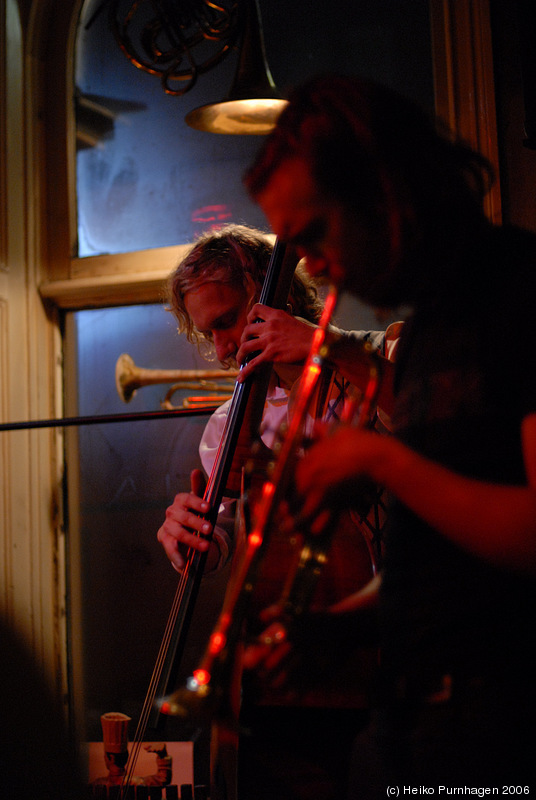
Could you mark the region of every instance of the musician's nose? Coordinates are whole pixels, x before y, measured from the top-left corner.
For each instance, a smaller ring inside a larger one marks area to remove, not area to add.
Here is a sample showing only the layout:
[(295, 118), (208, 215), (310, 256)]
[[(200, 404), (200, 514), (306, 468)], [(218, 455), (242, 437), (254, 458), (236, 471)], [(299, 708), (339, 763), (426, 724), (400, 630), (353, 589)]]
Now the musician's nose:
[(228, 331), (215, 331), (213, 334), (213, 339), (217, 357), (219, 361), (224, 361), (229, 358), (234, 357), (240, 344), (235, 341), (235, 337), (231, 336)]

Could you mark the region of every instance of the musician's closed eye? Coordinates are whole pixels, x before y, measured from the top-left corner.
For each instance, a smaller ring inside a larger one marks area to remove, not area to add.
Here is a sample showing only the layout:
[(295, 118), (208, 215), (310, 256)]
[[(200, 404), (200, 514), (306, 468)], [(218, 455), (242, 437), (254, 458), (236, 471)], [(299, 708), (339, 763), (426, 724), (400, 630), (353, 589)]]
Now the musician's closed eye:
[(209, 329), (200, 331), (201, 335), (208, 340), (212, 340), (213, 338), (214, 331), (223, 331), (232, 329), (237, 323), (238, 319), (237, 315), (233, 313), (220, 318), (213, 322)]

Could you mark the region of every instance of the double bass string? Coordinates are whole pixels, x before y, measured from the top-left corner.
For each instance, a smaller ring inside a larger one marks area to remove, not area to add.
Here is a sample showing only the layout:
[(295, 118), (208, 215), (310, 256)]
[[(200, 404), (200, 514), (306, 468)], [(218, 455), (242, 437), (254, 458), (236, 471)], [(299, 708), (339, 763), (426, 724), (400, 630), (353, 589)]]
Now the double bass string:
[(179, 612), (183, 605), (190, 574), (194, 560), (198, 562), (196, 568), (201, 570), (204, 565), (204, 555), (190, 548), (184, 568), (181, 573), (164, 633), (146, 697), (142, 709), (134, 737), (132, 749), (128, 760), (127, 769), (121, 786), (120, 799), (124, 800), (128, 788), (131, 784), (134, 772), (155, 700), (159, 684), (162, 676), (170, 646), (172, 641)]
[[(122, 787), (120, 797), (123, 800), (130, 785), (153, 708), (174, 637), (177, 640), (177, 621), (180, 611), (184, 609), (187, 592), (192, 592), (191, 573), (202, 574), (207, 555), (190, 547), (187, 554), (185, 565), (180, 576), (154, 669), (133, 740), (133, 745)], [(225, 446), (228, 442), (228, 429), (233, 425), (236, 413), (236, 406), (242, 392), (241, 387), (237, 382), (231, 403), (231, 409), (226, 421), (216, 457), (204, 494), (204, 499), (209, 502), (219, 500), (216, 495), (221, 476)], [(214, 522), (217, 515), (216, 501), (212, 503), (212, 508), (204, 515), (199, 515)], [(211, 540), (213, 535), (210, 534), (206, 539)], [(165, 682), (169, 681), (169, 675)]]
[[(192, 594), (193, 586), (190, 573), (194, 572), (194, 581), (197, 574), (201, 576), (207, 555), (190, 547), (187, 554), (185, 565), (180, 575), (155, 665), (135, 733), (125, 775), (121, 785), (120, 800), (125, 799), (128, 788), (131, 784), (134, 772), (150, 718), (155, 706), (155, 701), (174, 639), (178, 645), (177, 622), (180, 612), (185, 609), (187, 594)], [(204, 499), (212, 503), (211, 509), (203, 516), (213, 522), (217, 516), (217, 488), (222, 478), (222, 474), (229, 437), (229, 430), (235, 422), (237, 404), (243, 391), (242, 384), (236, 383), (230, 411), (226, 421), (211, 474), (204, 493)], [(169, 682), (169, 673), (165, 682)], [(212, 539), (212, 535), (204, 538)], [(171, 664), (167, 672), (171, 672)]]

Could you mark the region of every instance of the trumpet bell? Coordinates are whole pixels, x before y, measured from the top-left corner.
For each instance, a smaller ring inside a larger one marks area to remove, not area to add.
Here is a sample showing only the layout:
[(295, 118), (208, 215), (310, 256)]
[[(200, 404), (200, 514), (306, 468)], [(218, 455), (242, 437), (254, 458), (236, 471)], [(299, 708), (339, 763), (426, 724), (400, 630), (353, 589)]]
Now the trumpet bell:
[(120, 355), (116, 363), (115, 372), (115, 381), (118, 394), (122, 401), (126, 403), (130, 402), (136, 391), (139, 385), (134, 378), (135, 374), (135, 364), (133, 360), (128, 354), (125, 353)]
[[(170, 394), (182, 388), (193, 388), (227, 392), (212, 398), (205, 398), (205, 405), (213, 407), (220, 405), (232, 394), (232, 389), (238, 370), (213, 369), (203, 370), (159, 369), (142, 368), (136, 365), (130, 355), (123, 353), (117, 359), (115, 370), (115, 380), (117, 392), (122, 401), (126, 403), (130, 402), (139, 388), (149, 385), (164, 384), (175, 384), (166, 397), (163, 408), (173, 408), (170, 402)], [(200, 406), (202, 398), (192, 398), (192, 405)]]

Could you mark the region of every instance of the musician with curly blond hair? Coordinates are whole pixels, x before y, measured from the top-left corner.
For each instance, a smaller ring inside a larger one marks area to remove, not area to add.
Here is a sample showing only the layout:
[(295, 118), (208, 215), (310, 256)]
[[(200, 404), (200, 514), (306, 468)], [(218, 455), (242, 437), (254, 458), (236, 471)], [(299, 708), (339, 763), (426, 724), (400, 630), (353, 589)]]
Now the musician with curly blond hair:
[[(214, 354), (223, 366), (242, 364), (248, 355), (255, 354), (241, 370), (238, 380), (244, 380), (265, 362), (274, 362), (274, 370), (267, 396), (262, 426), (264, 443), (270, 448), (287, 414), (288, 398), (292, 385), (299, 377), (323, 308), (323, 303), (316, 283), (299, 263), (291, 284), (287, 308), (283, 310), (271, 308), (258, 302), (273, 248), (272, 240), (260, 230), (241, 225), (231, 225), (202, 234), (170, 276), (168, 282), (169, 307), (178, 322), (178, 329), (206, 355)], [(188, 547), (208, 551), (206, 571), (220, 568), (228, 560), (232, 545), (230, 532), (233, 527), (234, 505), (225, 503), (209, 545), (206, 538), (212, 531), (211, 525), (198, 516), (208, 511), (207, 503), (202, 500), (204, 477), (200, 470), (192, 472), (191, 492), (178, 494), (166, 514), (166, 519), (158, 532), (158, 538), (173, 566), (180, 572)], [(394, 326), (387, 332), (344, 332), (334, 326), (329, 332), (330, 364), (357, 386), (365, 386), (369, 373), (369, 364), (362, 350), (362, 342), (369, 340), (391, 358), (398, 338), (398, 328)], [(216, 411), (207, 426), (200, 445), (200, 455), (206, 473), (210, 474), (225, 422), (228, 403)], [(388, 412), (390, 403), (390, 382), (386, 378), (381, 406)]]

